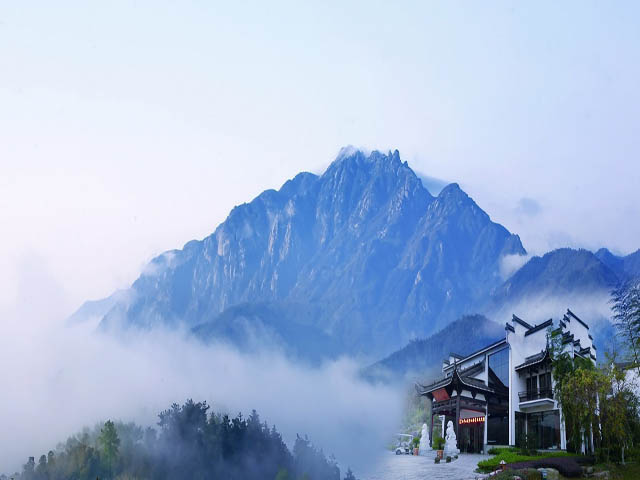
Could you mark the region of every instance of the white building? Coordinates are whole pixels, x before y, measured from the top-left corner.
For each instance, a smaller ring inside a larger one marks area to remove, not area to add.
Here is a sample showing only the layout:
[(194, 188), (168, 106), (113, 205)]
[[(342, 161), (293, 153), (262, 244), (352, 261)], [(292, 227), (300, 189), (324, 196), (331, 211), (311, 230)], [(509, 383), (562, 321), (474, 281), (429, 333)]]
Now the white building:
[(528, 433), (534, 438), (539, 449), (566, 449), (566, 435), (559, 407), (553, 395), (553, 383), (548, 345), (548, 333), (553, 330), (562, 335), (562, 343), (571, 355), (596, 360), (596, 350), (587, 324), (568, 309), (562, 319), (555, 321), (550, 319), (537, 325), (532, 325), (514, 315), (511, 321), (506, 323), (505, 338), (474, 353), (464, 356), (452, 354), (443, 362), (442, 369), (443, 376), (428, 385), (416, 385), (419, 394), (428, 397), (432, 403), (432, 426), (434, 415), (446, 415), (446, 421), (452, 420), (456, 428), (459, 449), (468, 452), (482, 452), (494, 445), (519, 445)]

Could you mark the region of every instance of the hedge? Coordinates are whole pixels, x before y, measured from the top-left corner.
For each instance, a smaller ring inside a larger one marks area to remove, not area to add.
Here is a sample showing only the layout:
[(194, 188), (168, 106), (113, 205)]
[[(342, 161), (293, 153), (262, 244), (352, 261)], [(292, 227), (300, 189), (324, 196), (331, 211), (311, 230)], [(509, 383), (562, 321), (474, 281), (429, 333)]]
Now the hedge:
[(562, 476), (570, 478), (573, 478), (582, 476), (582, 468), (578, 463), (579, 457), (566, 457), (551, 457), (516, 463), (507, 465), (510, 470), (515, 469), (536, 468), (553, 468), (559, 471)]
[(569, 457), (575, 455), (563, 451), (553, 452), (545, 452), (539, 455), (533, 456), (529, 456), (521, 455), (506, 448), (505, 449), (501, 449), (499, 454), (491, 458), (479, 462), (478, 465), (479, 470), (486, 473), (491, 472), (499, 468), (501, 460), (504, 460), (506, 464), (529, 461), (538, 460), (545, 458), (564, 457)]

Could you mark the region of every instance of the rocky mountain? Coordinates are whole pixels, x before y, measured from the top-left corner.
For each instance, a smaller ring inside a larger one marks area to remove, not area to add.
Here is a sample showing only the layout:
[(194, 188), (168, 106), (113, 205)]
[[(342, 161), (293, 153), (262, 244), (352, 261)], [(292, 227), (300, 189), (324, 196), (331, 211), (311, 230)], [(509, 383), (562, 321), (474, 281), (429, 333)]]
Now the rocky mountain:
[(257, 302), (240, 304), (227, 309), (212, 320), (192, 328), (194, 335), (207, 343), (223, 340), (231, 343), (243, 352), (259, 351), (266, 344), (281, 351), (289, 358), (315, 364), (327, 358), (334, 358), (344, 352), (341, 342), (304, 319), (311, 320), (319, 315), (309, 305), (303, 304)]
[(607, 248), (601, 248), (594, 254), (597, 258), (615, 272), (619, 278), (625, 280), (633, 278), (640, 277), (640, 249), (626, 256), (619, 256), (612, 254)]
[(557, 316), (568, 308), (578, 313), (589, 325), (596, 344), (607, 349), (614, 334), (610, 319), (610, 293), (613, 288), (626, 279), (628, 274), (621, 268), (612, 268), (598, 257), (603, 253), (595, 254), (587, 250), (562, 248), (547, 253), (541, 257), (537, 256), (532, 258), (501, 285), (493, 291), (485, 307), (478, 309), (493, 319), (509, 318), (511, 314), (520, 312), (537, 323)]
[(499, 261), (506, 255), (525, 255), (520, 238), (496, 223), (455, 183), (447, 186), (434, 198), (397, 151), (387, 153), (346, 150), (319, 176), (303, 172), (276, 190), (266, 190), (251, 202), (234, 208), (226, 219), (207, 239), (190, 241), (182, 249), (167, 252), (152, 260), (124, 297), (107, 312), (102, 321), (103, 329), (121, 325), (147, 328), (156, 325), (197, 327), (202, 336), (241, 337), (246, 330), (237, 328), (237, 324), (269, 331), (269, 335), (294, 344), (313, 331), (314, 338), (326, 337), (334, 347), (353, 353), (380, 355), (397, 349), (413, 338), (426, 336), (471, 310), (502, 284)]
[(80, 308), (67, 319), (67, 324), (71, 325), (88, 322), (95, 322), (99, 323), (109, 311), (117, 305), (126, 301), (127, 292), (124, 290), (117, 290), (111, 295), (103, 299), (86, 301), (82, 304)]
[(541, 296), (562, 296), (566, 295), (575, 296), (583, 293), (604, 290), (608, 291), (618, 284), (620, 279), (614, 270), (601, 261), (592, 252), (582, 249), (578, 250), (563, 248), (546, 253), (543, 257), (536, 256), (532, 258), (491, 294), (492, 299), (498, 306), (517, 300)]
[(505, 336), (504, 325), (490, 320), (481, 315), (468, 315), (460, 318), (427, 338), (412, 340), (407, 345), (364, 370), (363, 376), (369, 380), (386, 383), (404, 380), (408, 377), (414, 376), (420, 378), (439, 375), (443, 359), (448, 358), (452, 352), (461, 356), (467, 355), (501, 339)]

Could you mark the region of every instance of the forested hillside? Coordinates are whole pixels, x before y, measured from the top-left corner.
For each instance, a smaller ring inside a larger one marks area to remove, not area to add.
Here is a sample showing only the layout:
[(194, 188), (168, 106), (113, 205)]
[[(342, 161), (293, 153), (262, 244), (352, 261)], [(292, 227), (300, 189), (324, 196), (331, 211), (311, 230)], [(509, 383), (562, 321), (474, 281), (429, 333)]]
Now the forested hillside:
[[(141, 479), (167, 480), (184, 479), (267, 480), (341, 480), (340, 470), (334, 459), (328, 458), (305, 437), (298, 436), (291, 452), (275, 428), (262, 422), (255, 410), (246, 418), (239, 414), (235, 417), (219, 413), (210, 413), (207, 403), (188, 400), (183, 406), (175, 404), (159, 414), (158, 428), (144, 428), (133, 423), (107, 422), (69, 438), (66, 442), (38, 457), (30, 457), (21, 471), (10, 476), (2, 475), (0, 479), (29, 480), (83, 480), (108, 479), (126, 480)], [(356, 480), (349, 469), (345, 479)]]

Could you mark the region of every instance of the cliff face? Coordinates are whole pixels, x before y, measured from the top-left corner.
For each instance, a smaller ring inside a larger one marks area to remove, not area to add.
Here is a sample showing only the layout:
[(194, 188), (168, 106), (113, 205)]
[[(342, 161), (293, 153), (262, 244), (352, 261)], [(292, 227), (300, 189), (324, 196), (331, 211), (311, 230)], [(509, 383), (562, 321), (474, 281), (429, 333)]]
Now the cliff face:
[[(491, 219), (456, 183), (446, 187), (434, 198), (397, 152), (387, 154), (343, 151), (321, 177), (305, 172), (286, 182), (278, 191), (266, 190), (251, 202), (234, 208), (225, 221), (205, 240), (188, 242), (182, 250), (169, 251), (153, 259), (126, 295), (127, 301), (118, 303), (104, 316), (103, 327), (117, 323), (142, 327), (159, 324), (193, 326), (206, 322), (234, 322), (233, 312), (222, 315), (224, 311), (242, 304), (268, 305), (269, 317), (275, 310), (295, 305), (293, 322), (322, 331), (348, 352), (379, 354), (389, 352), (416, 336), (425, 336), (458, 317), (500, 285), (499, 265), (502, 255), (526, 254), (519, 238)], [(251, 318), (260, 318), (259, 307), (253, 308)], [(209, 331), (225, 331), (220, 324)]]

